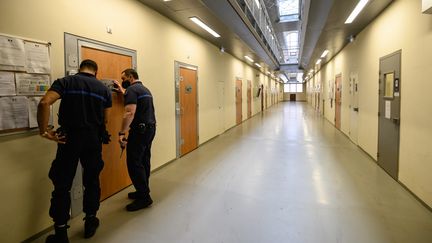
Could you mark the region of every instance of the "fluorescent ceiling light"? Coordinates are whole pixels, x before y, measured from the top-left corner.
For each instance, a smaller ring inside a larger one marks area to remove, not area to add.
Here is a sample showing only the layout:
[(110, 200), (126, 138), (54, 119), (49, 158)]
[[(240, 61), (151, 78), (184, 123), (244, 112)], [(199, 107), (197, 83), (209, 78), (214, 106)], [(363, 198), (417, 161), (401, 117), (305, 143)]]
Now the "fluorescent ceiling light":
[(322, 53), (321, 58), (325, 58), (329, 52), (329, 50), (326, 50)]
[(256, 63), (255, 64), (256, 66), (260, 68), (262, 67), (260, 64)]
[(268, 74), (270, 75), (271, 74), (268, 70), (267, 73)]
[(319, 65), (321, 63), (321, 59), (319, 59), (316, 61), (316, 65)]
[(260, 5), (259, 0), (255, 0), (255, 2), (258, 7), (258, 9), (260, 9)]
[(345, 24), (349, 24), (352, 23), (357, 16), (362, 10), (365, 7), (369, 0), (360, 0), (359, 2), (354, 9), (345, 22)]
[(254, 60), (248, 56), (244, 56), (248, 61), (253, 62), (254, 62)]
[(197, 24), (199, 26), (204, 29), (215, 37), (218, 38), (221, 36), (213, 30), (199, 19), (200, 18), (194, 17), (190, 17), (190, 20)]

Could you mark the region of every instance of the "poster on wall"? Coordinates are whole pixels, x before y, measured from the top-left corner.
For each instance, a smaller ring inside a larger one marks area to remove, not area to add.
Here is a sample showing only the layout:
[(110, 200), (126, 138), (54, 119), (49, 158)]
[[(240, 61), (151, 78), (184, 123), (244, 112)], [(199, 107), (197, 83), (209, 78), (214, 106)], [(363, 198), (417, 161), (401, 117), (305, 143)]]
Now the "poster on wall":
[(49, 89), (50, 85), (50, 79), (49, 75), (28, 74), (26, 73), (18, 73), (14, 76), (16, 76), (16, 84), (17, 94), (20, 95), (44, 95), (47, 90)]
[(15, 86), (14, 72), (4, 72), (0, 71), (0, 96), (7, 96), (16, 95)]
[(46, 74), (50, 73), (50, 66), (49, 49), (47, 44), (43, 44), (25, 41), (25, 53), (26, 59), (25, 68), (27, 73), (35, 73)]
[(14, 96), (10, 97), (0, 97), (0, 129), (3, 130), (13, 129), (20, 128), (24, 128), (29, 126), (28, 111), (28, 102), (27, 97), (23, 96)]
[(8, 37), (0, 35), (0, 70), (15, 71), (25, 71), (25, 55), (24, 40), (12, 37)]

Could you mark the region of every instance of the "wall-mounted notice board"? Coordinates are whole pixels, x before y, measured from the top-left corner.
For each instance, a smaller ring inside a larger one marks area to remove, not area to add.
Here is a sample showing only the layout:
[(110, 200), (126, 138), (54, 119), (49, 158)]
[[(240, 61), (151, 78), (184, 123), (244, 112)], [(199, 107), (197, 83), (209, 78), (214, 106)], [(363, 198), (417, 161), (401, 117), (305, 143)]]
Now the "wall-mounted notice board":
[(36, 116), (37, 110), (37, 106), (41, 98), (49, 88), (51, 84), (51, 79), (50, 42), (42, 41), (8, 35), (0, 33), (0, 135), (29, 131), (34, 130), (37, 126), (37, 121)]

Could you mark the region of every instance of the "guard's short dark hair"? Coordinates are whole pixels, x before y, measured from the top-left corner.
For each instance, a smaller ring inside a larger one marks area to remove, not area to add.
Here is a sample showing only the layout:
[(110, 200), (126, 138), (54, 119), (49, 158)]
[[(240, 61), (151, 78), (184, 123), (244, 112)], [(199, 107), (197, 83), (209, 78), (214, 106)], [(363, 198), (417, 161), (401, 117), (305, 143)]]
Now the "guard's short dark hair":
[(84, 60), (83, 60), (80, 65), (80, 69), (87, 68), (96, 72), (98, 70), (98, 66), (96, 62), (92, 60), (88, 59)]
[(127, 76), (131, 76), (131, 74), (134, 79), (139, 79), (138, 73), (133, 69), (127, 69), (122, 72), (123, 73)]

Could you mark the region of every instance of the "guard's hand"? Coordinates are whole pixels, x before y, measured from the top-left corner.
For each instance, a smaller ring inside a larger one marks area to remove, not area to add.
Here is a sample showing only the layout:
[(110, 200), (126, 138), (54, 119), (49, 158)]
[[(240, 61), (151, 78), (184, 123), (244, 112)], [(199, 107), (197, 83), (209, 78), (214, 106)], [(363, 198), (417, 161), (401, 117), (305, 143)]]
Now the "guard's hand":
[(119, 135), (119, 141), (118, 139), (121, 148), (123, 149), (125, 148), (127, 144), (127, 140), (125, 136), (126, 135)]
[(112, 80), (112, 81), (114, 85), (114, 90), (117, 92), (124, 94), (125, 92), (125, 90), (120, 83), (116, 80)]
[(50, 140), (55, 141), (57, 143), (61, 144), (65, 144), (66, 142), (66, 136), (56, 132), (52, 130), (48, 130), (42, 134), (41, 135), (42, 137), (47, 139)]

